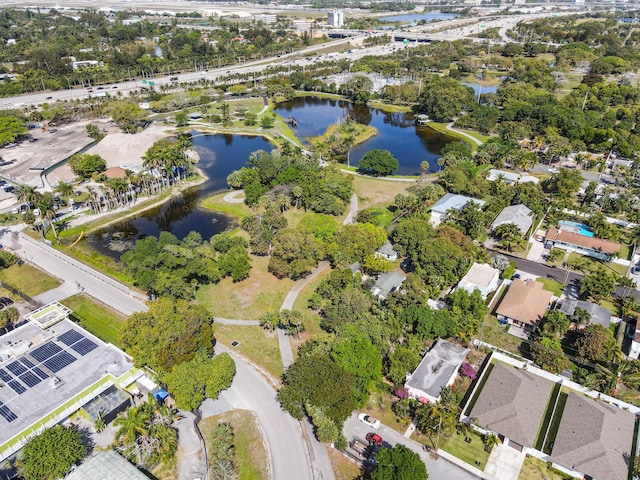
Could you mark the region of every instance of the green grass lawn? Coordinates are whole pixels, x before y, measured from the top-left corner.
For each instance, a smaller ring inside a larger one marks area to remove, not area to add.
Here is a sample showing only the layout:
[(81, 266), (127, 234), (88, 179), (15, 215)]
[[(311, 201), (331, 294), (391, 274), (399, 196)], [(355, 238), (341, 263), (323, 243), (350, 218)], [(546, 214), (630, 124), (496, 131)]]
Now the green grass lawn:
[(32, 297), (60, 286), (62, 282), (56, 278), (49, 275), (43, 271), (26, 263), (22, 263), (22, 265), (15, 264), (5, 269), (0, 270), (0, 280), (29, 296)]
[(560, 391), (559, 396), (556, 408), (550, 423), (545, 444), (543, 447), (543, 452), (549, 454), (551, 453), (550, 445), (555, 441), (564, 409), (568, 397), (568, 393), (565, 391)]
[(125, 321), (124, 317), (85, 294), (79, 294), (65, 299), (60, 302), (74, 312), (70, 318), (77, 322), (90, 332), (105, 342), (110, 343), (116, 346), (120, 347), (118, 332)]
[(478, 469), (484, 470), (490, 454), (485, 452), (481, 436), (473, 432), (470, 437), (472, 442), (468, 443), (465, 440), (465, 436), (455, 433), (448, 437), (441, 436), (439, 443), (439, 448), (451, 454)]
[(234, 448), (234, 457), (233, 462), (238, 468), (238, 480), (264, 480), (268, 479), (267, 455), (261, 434), (257, 424), (255, 416), (250, 410), (234, 410), (223, 414), (206, 418), (198, 424), (207, 446), (207, 451), (211, 452), (214, 448), (211, 444), (211, 435), (214, 428), (220, 423), (228, 423), (232, 425), (234, 434), (233, 442)]
[(238, 222), (243, 218), (251, 214), (250, 208), (243, 203), (230, 203), (223, 200), (224, 196), (232, 192), (230, 191), (208, 197), (202, 201), (201, 206), (204, 208), (223, 213), (237, 217)]
[(556, 400), (560, 392), (561, 385), (557, 382), (553, 387), (545, 412), (545, 415), (538, 431), (534, 445), (537, 450), (541, 450), (543, 446), (544, 440), (550, 425), (556, 404)]
[(553, 279), (542, 277), (540, 277), (535, 280), (543, 284), (545, 289), (552, 292), (556, 297), (560, 297), (562, 293), (563, 289), (563, 285), (559, 282)]
[(371, 415), (375, 418), (379, 419), (385, 426), (392, 428), (400, 433), (404, 433), (409, 426), (410, 420), (406, 419), (399, 421), (391, 409), (391, 405), (398, 399), (389, 393), (385, 392), (372, 392), (368, 401), (364, 408), (361, 411)]
[(229, 347), (233, 341), (239, 341), (238, 346), (232, 348), (264, 368), (273, 375), (278, 378), (283, 374), (283, 368), (279, 348), (277, 336), (273, 333), (266, 332), (262, 327), (258, 326), (226, 325), (218, 323), (214, 323), (214, 331), (217, 340)]
[(550, 467), (548, 463), (531, 456), (527, 455), (524, 462), (519, 475), (518, 480), (570, 480), (572, 477), (565, 475)]

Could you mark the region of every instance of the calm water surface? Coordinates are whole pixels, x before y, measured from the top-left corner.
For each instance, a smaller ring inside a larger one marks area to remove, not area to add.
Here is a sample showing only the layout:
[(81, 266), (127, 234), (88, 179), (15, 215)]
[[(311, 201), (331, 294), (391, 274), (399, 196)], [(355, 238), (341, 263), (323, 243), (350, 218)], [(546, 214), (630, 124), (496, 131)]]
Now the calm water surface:
[(374, 126), (378, 132), (376, 136), (353, 148), (350, 154), (350, 165), (356, 165), (366, 152), (373, 149), (388, 149), (398, 160), (401, 168), (395, 173), (403, 175), (413, 175), (420, 174), (420, 162), (428, 161), (431, 173), (438, 170), (437, 160), (440, 156), (441, 149), (448, 143), (457, 139), (438, 132), (428, 127), (416, 126), (413, 114), (401, 112), (389, 113), (379, 109), (355, 105), (345, 101), (326, 99), (315, 97), (301, 97), (278, 104), (275, 111), (284, 118), (294, 116), (298, 126), (294, 129), (298, 137), (304, 141), (308, 136), (317, 136), (323, 134), (330, 125), (348, 116), (362, 124)]
[(223, 191), (227, 188), (226, 178), (231, 172), (244, 166), (252, 152), (260, 149), (271, 151), (272, 145), (262, 137), (253, 137), (237, 135), (199, 135), (195, 132), (192, 142), (200, 157), (198, 166), (208, 178), (205, 182), (198, 186), (191, 188), (160, 206), (146, 211), (138, 216), (111, 225), (88, 236), (87, 241), (94, 250), (117, 259), (125, 251), (133, 247), (136, 240), (149, 236), (158, 236), (161, 231), (167, 231), (182, 239), (191, 231), (198, 231), (205, 240), (235, 225), (230, 217), (198, 207), (200, 201), (211, 194)]
[(428, 12), (430, 13), (416, 14), (410, 14), (382, 17), (379, 19), (383, 21), (396, 22), (401, 22), (407, 24), (417, 24), (421, 20), (428, 22), (444, 20), (448, 20), (456, 18), (459, 15), (437, 12)]

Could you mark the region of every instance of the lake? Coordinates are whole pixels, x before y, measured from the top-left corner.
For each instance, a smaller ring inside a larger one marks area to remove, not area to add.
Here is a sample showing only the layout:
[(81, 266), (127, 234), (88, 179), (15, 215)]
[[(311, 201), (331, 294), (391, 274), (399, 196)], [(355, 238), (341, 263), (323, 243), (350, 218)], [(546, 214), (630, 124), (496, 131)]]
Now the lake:
[(260, 149), (270, 151), (274, 147), (264, 137), (220, 134), (214, 135), (203, 135), (193, 131), (192, 144), (200, 156), (197, 166), (208, 178), (204, 183), (188, 189), (181, 194), (169, 200), (160, 206), (148, 210), (135, 217), (113, 224), (89, 235), (86, 240), (91, 247), (100, 253), (116, 259), (125, 251), (133, 247), (136, 240), (149, 236), (158, 236), (161, 231), (167, 231), (182, 239), (191, 231), (198, 231), (205, 240), (236, 225), (230, 217), (198, 207), (199, 202), (211, 194), (224, 191), (227, 187), (226, 178), (231, 172), (244, 166), (252, 152)]
[(405, 175), (420, 175), (420, 162), (427, 161), (430, 166), (430, 173), (438, 170), (437, 160), (443, 147), (452, 141), (458, 141), (453, 137), (442, 134), (426, 126), (416, 126), (413, 113), (396, 112), (391, 113), (361, 105), (356, 105), (343, 100), (335, 100), (316, 97), (300, 97), (277, 104), (275, 111), (285, 119), (292, 115), (298, 124), (294, 130), (299, 138), (304, 141), (307, 137), (322, 135), (330, 125), (349, 116), (359, 123), (375, 127), (378, 132), (376, 136), (353, 148), (350, 154), (350, 165), (356, 165), (366, 152), (373, 149), (387, 149), (398, 159), (400, 166), (396, 174)]

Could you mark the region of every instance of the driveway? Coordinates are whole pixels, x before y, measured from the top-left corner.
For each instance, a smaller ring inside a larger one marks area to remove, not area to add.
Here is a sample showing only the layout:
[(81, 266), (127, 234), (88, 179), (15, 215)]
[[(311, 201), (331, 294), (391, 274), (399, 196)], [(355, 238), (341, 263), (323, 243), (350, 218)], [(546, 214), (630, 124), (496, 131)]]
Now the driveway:
[(500, 442), (493, 448), (484, 471), (492, 480), (518, 480), (519, 475), (526, 455)]
[[(391, 446), (398, 444), (402, 444), (419, 454), (421, 458), (426, 465), (428, 474), (430, 479), (439, 480), (476, 480), (480, 478), (454, 464), (449, 462), (441, 457), (437, 460), (433, 460), (428, 453), (424, 451), (421, 444), (410, 439), (404, 437), (403, 434), (383, 425), (376, 431), (383, 439), (383, 441)], [(356, 419), (358, 412), (355, 412), (346, 420), (343, 431), (348, 441), (355, 436), (364, 439), (367, 433), (372, 430)]]

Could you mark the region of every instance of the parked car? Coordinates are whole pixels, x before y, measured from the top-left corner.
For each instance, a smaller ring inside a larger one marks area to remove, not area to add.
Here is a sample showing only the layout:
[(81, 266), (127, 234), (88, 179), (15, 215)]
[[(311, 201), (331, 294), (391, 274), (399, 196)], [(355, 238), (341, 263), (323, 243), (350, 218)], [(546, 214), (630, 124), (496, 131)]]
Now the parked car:
[(632, 267), (631, 273), (635, 274), (640, 273), (640, 263), (639, 263)]
[(372, 428), (377, 429), (380, 427), (381, 423), (380, 421), (369, 415), (364, 413), (362, 413), (358, 415), (358, 420), (359, 420), (366, 425)]
[(18, 207), (14, 207), (12, 210), (12, 214), (19, 214), (19, 210)]
[(7, 297), (0, 297), (0, 305), (5, 306), (13, 305), (14, 301)]
[(369, 443), (369, 445), (374, 445), (379, 447), (382, 446), (383, 441), (381, 436), (376, 433), (372, 432), (370, 432), (366, 435), (366, 439)]
[(46, 100), (50, 100), (53, 99), (53, 96), (48, 96), (47, 95)]
[(40, 214), (40, 210), (36, 208), (36, 209), (33, 210), (34, 217), (35, 216), (39, 216)]
[(57, 132), (58, 130), (55, 128), (53, 128), (49, 130), (49, 134), (50, 133), (52, 134)]

